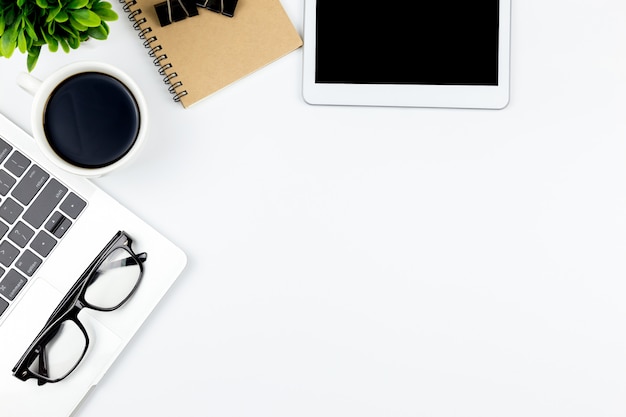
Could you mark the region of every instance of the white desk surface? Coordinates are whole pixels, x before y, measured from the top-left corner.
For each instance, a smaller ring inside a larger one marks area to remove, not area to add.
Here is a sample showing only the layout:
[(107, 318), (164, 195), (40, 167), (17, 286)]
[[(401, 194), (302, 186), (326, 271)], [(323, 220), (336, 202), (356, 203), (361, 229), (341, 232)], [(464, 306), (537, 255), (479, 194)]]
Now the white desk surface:
[[(118, 3), (111, 0), (121, 19), (112, 24), (109, 41), (90, 41), (69, 54), (44, 52), (33, 74), (42, 78), (65, 63), (92, 58), (116, 64), (136, 79), (150, 102), (152, 134), (139, 159), (131, 166), (95, 182), (182, 247), (189, 255), (189, 267), (77, 414), (81, 417), (135, 416), (304, 417), (379, 417), (626, 416), (626, 11), (624, 0), (522, 0), (513, 3), (511, 103), (502, 111), (339, 107), (313, 107), (301, 100), (301, 49), (186, 110), (174, 103)], [(26, 59), (17, 53), (11, 60), (0, 59), (0, 111), (29, 132), (30, 97), (13, 84)], [(302, 34), (303, 0), (283, 0), (284, 8)]]

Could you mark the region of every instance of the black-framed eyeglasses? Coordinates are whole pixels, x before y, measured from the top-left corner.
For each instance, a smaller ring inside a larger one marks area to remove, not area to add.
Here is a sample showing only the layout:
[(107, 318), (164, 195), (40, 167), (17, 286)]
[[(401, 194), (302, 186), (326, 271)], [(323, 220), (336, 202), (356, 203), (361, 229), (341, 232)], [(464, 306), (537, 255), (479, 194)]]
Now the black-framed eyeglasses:
[(77, 315), (84, 307), (99, 311), (114, 311), (127, 302), (136, 291), (143, 276), (143, 263), (148, 258), (146, 253), (134, 254), (131, 237), (123, 231), (119, 231), (81, 275), (56, 308), (38, 335), (27, 349), (13, 369), (13, 375), (23, 381), (33, 378), (37, 379), (39, 385), (58, 382), (64, 379), (73, 372), (86, 355), (89, 345), (89, 335)]

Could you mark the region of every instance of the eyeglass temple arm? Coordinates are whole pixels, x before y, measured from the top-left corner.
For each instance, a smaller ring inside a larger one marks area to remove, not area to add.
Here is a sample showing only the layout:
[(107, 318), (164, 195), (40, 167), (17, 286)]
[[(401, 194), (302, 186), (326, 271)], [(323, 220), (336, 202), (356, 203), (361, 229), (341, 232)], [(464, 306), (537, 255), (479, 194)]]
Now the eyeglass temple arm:
[[(117, 261), (115, 266), (126, 266), (133, 265), (137, 264), (137, 263), (134, 258), (130, 257), (128, 257), (122, 260), (118, 261)], [(146, 261), (147, 259), (147, 252), (143, 252), (136, 255), (140, 262), (142, 263)]]
[[(100, 268), (104, 270), (109, 270), (114, 268), (135, 265), (137, 264), (136, 260), (132, 257), (128, 257), (126, 258), (109, 262), (105, 268), (102, 264)], [(147, 260), (147, 253), (143, 252), (144, 253), (136, 254), (138, 260), (142, 263)], [(94, 271), (91, 278), (93, 283), (97, 280), (99, 276), (98, 271)]]
[[(136, 260), (132, 257), (129, 257), (115, 261), (110, 261), (104, 269), (103, 266), (99, 267), (106, 270), (111, 269), (116, 267), (131, 266), (137, 264)], [(138, 260), (142, 263), (147, 260), (147, 255), (146, 251), (136, 255)]]
[[(45, 346), (40, 346), (39, 353), (38, 358), (39, 356), (39, 368), (38, 372), (41, 376), (48, 377), (48, 363), (47, 354)], [(37, 378), (37, 384), (40, 386), (45, 384), (46, 380), (41, 378)]]

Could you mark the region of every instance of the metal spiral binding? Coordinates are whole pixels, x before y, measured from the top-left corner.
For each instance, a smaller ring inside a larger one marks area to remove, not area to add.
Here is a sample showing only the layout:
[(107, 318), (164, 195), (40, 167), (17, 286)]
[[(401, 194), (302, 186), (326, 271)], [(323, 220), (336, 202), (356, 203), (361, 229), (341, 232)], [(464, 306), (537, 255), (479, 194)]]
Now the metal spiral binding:
[(144, 37), (141, 39), (145, 39), (144, 44), (143, 42), (144, 47), (149, 48), (152, 46), (150, 44), (156, 40), (156, 37), (154, 36), (151, 37), (146, 39), (144, 34)]
[(180, 102), (181, 98), (188, 94), (187, 90), (175, 91), (183, 86), (183, 82), (175, 79), (179, 75), (175, 72), (167, 72), (172, 68), (172, 64), (162, 62), (168, 58), (165, 53), (158, 54), (162, 51), (161, 45), (154, 43), (158, 40), (156, 36), (146, 37), (153, 30), (149, 27), (140, 28), (147, 22), (146, 18), (141, 16), (142, 10), (138, 8), (133, 10), (133, 7), (137, 5), (137, 0), (118, 0), (123, 4), (122, 8), (124, 12), (128, 13), (128, 18), (133, 24), (133, 28), (138, 31), (138, 35), (140, 39), (144, 40), (143, 44), (145, 48), (149, 49), (148, 55), (153, 58), (153, 62), (158, 68), (159, 75), (163, 76), (163, 82), (168, 86), (168, 90), (173, 96), (174, 102)]
[(173, 72), (169, 74), (164, 78), (164, 82), (167, 84), (171, 84), (172, 77), (173, 79), (179, 75), (175, 72)]
[(163, 49), (162, 48), (161, 45), (157, 45), (151, 48), (150, 49), (148, 53), (150, 57), (155, 57), (158, 52)]
[(127, 13), (131, 12), (130, 11), (130, 7), (136, 5), (136, 0), (130, 0), (128, 1), (120, 0), (120, 3), (123, 3), (123, 11)]
[[(140, 38), (141, 39), (146, 39), (147, 32), (148, 33), (152, 31), (153, 30), (149, 27), (142, 29), (138, 34), (138, 35)], [(153, 39), (156, 40), (156, 38)]]
[(165, 76), (166, 75), (166, 71), (173, 67), (171, 63), (167, 63), (160, 67), (158, 71), (161, 76)]

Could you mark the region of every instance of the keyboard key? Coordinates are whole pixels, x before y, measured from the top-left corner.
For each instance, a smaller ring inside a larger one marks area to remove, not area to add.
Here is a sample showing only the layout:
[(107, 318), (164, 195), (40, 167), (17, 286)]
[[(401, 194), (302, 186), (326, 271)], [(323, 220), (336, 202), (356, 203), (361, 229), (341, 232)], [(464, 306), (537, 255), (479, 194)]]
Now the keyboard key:
[(15, 178), (12, 177), (8, 172), (3, 169), (0, 169), (0, 194), (4, 196), (7, 195), (7, 194), (16, 182)]
[(44, 231), (40, 231), (30, 244), (30, 247), (43, 257), (47, 257), (56, 244), (56, 240), (49, 234)]
[(16, 225), (13, 228), (8, 236), (8, 238), (21, 248), (24, 248), (26, 245), (34, 235), (35, 231), (21, 221), (18, 221)]
[(4, 223), (0, 221), (0, 238), (1, 238), (6, 234), (9, 229), (9, 226), (8, 226)]
[(12, 192), (11, 195), (21, 203), (26, 206), (41, 189), (49, 178), (49, 174), (42, 169), (38, 165), (33, 165)]
[(30, 278), (41, 264), (42, 260), (34, 254), (34, 253), (27, 249), (20, 257), (16, 262), (16, 266), (18, 269)]
[(18, 255), (19, 251), (17, 248), (7, 241), (2, 241), (0, 244), (0, 263), (6, 267), (9, 267)]
[(60, 209), (72, 218), (72, 219), (76, 219), (82, 211), (86, 205), (86, 202), (79, 197), (75, 193), (70, 192), (70, 193), (63, 203), (61, 204)]
[(6, 169), (17, 177), (21, 177), (30, 164), (30, 160), (18, 151), (13, 152), (5, 163)]
[(50, 217), (45, 226), (44, 225), (45, 229), (52, 233), (53, 233), (55, 229), (59, 224), (65, 216), (62, 215), (59, 211), (55, 211)]
[(24, 209), (16, 201), (9, 197), (4, 202), (0, 207), (0, 217), (10, 224), (13, 224), (17, 219)]
[(8, 144), (8, 143), (1, 139), (0, 140), (0, 163), (8, 156), (11, 151), (12, 151), (13, 147)]
[(69, 219), (63, 217), (58, 225), (54, 230), (53, 233), (58, 239), (62, 238), (67, 230), (68, 230), (72, 223)]
[(39, 228), (48, 217), (59, 202), (67, 192), (67, 188), (60, 183), (55, 179), (51, 179), (41, 192), (34, 200), (24, 214), (23, 219), (35, 228)]
[(9, 304), (4, 299), (0, 298), (0, 315), (2, 315), (7, 308)]
[(11, 301), (14, 299), (27, 282), (27, 279), (12, 268), (7, 274), (4, 279), (0, 280), (0, 294), (1, 294)]
[(71, 221), (59, 212), (57, 210), (50, 218), (46, 224), (44, 228), (55, 236), (60, 239), (71, 225)]

